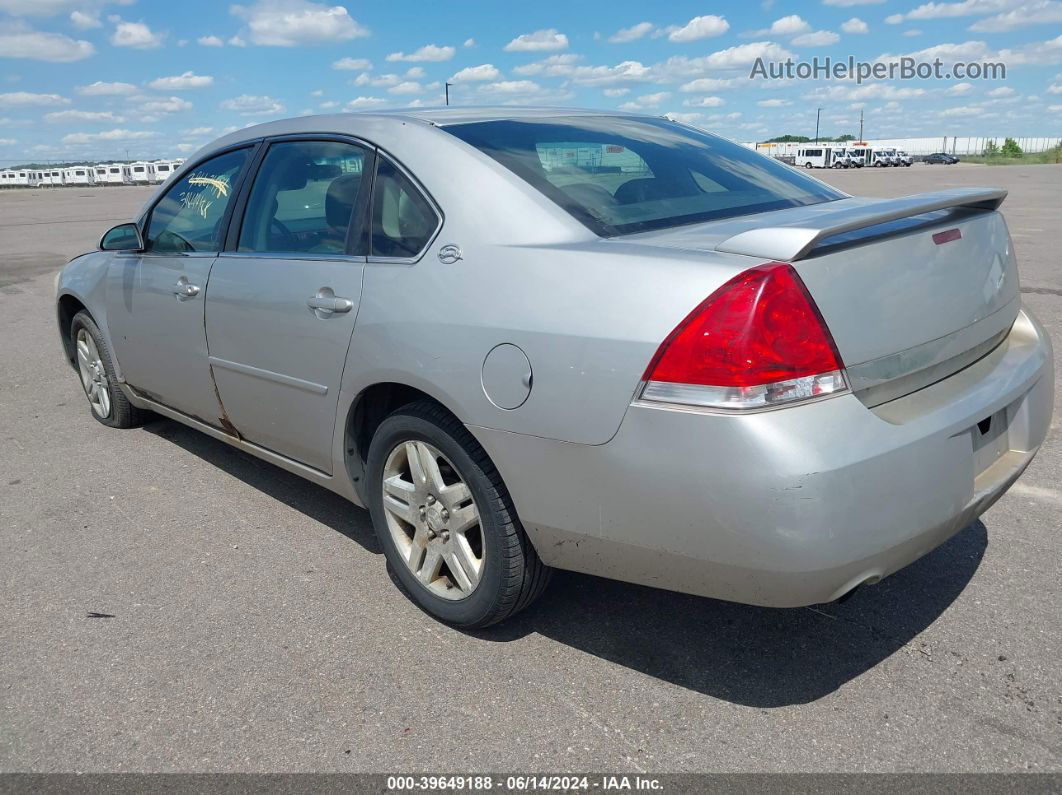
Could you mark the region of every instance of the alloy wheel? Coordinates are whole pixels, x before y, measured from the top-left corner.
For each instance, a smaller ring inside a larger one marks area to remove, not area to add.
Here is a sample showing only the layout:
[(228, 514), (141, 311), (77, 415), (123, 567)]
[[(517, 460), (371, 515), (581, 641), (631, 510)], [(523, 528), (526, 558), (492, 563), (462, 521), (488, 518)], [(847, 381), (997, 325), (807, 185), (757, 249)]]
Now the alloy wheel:
[(468, 486), (451, 462), (434, 445), (418, 440), (408, 440), (397, 445), (390, 452), (385, 463), (382, 482), (383, 504), (389, 533), (401, 558), (420, 584), (436, 596), (451, 600), (465, 599), (474, 592), (482, 577), (485, 557), (484, 541), (479, 512)]
[(99, 418), (104, 419), (110, 416), (112, 403), (108, 376), (97, 346), (94, 340), (85, 328), (79, 328), (76, 337), (76, 348), (78, 368), (84, 389), (93, 411)]

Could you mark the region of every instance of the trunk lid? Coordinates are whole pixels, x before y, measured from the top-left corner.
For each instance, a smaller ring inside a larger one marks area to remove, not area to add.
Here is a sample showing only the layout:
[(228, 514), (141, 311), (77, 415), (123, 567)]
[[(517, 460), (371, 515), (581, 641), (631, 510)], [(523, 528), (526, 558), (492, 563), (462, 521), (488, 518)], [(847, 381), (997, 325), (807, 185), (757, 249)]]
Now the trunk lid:
[(808, 288), (832, 334), (847, 371), (852, 389), (869, 405), (877, 405), (940, 380), (978, 359), (1002, 340), (1018, 315), (1020, 296), (1016, 262), (1006, 223), (995, 209), (1007, 194), (996, 189), (964, 189), (889, 200), (850, 199), (637, 237), (643, 242), (670, 247), (744, 254), (759, 263), (773, 260), (791, 262)]

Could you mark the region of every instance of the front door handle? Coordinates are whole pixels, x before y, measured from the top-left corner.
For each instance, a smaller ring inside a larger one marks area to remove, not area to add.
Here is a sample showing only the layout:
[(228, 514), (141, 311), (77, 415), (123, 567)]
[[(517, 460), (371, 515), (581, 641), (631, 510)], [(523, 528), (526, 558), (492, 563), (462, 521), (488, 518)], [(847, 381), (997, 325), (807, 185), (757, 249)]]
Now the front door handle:
[(307, 304), (320, 319), (335, 314), (348, 312), (354, 307), (354, 302), (347, 298), (336, 296), (331, 288), (323, 287), (315, 295), (307, 300)]
[(180, 300), (194, 297), (199, 294), (200, 290), (199, 286), (189, 283), (187, 277), (181, 276), (175, 285), (173, 291), (178, 298)]

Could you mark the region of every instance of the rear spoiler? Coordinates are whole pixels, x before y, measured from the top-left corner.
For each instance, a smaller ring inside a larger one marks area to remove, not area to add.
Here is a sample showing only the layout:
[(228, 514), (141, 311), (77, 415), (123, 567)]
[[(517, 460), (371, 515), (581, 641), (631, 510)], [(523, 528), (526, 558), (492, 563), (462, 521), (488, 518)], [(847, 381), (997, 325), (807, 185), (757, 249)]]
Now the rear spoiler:
[(805, 257), (822, 239), (854, 230), (943, 209), (958, 208), (996, 210), (1007, 196), (1007, 190), (995, 188), (962, 188), (877, 201), (853, 207), (835, 208), (832, 202), (811, 206), (805, 209), (812, 212), (818, 211), (818, 217), (811, 222), (806, 219), (796, 224), (760, 228), (740, 233), (724, 240), (715, 247), (717, 251), (789, 262)]

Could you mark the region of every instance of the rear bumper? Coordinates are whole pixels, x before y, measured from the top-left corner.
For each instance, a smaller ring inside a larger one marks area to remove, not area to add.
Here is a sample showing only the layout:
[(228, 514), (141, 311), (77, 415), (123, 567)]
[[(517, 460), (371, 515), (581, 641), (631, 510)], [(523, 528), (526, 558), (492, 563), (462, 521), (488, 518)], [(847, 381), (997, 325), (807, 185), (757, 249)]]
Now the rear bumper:
[(870, 410), (853, 394), (784, 409), (744, 415), (713, 414), (637, 403), (631, 406), (616, 436), (605, 445), (586, 446), (472, 427), (501, 470), (525, 527), (543, 560), (549, 565), (662, 588), (753, 604), (784, 607), (831, 601), (860, 583), (878, 580), (924, 555), (983, 513), (1019, 477), (1048, 433), (1053, 403), (1053, 362), (1049, 339), (1037, 321), (1023, 310), (1007, 338), (991, 354), (943, 381)]

